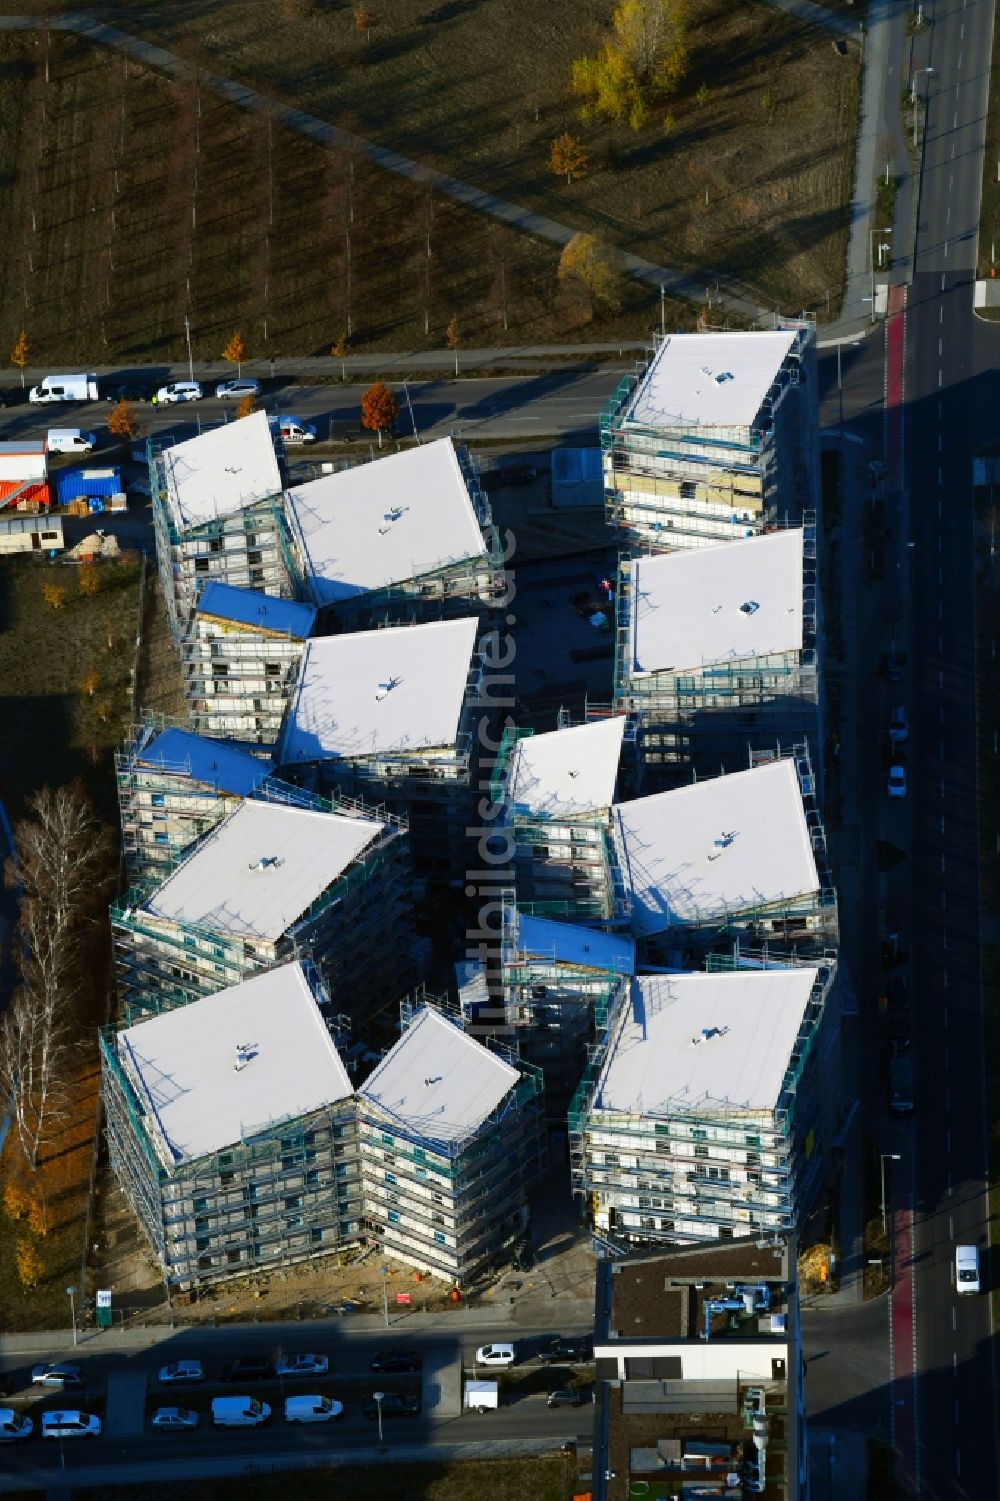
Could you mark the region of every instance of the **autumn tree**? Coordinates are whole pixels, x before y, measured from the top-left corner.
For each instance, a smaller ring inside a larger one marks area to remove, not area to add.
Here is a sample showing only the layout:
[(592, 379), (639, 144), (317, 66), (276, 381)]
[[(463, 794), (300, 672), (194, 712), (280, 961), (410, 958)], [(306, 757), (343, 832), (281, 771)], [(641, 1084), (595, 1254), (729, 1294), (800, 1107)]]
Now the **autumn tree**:
[(376, 431), (381, 448), (383, 432), (391, 428), (398, 415), (398, 403), (390, 388), (383, 382), (376, 382), (361, 395), (361, 424), (367, 430)]
[(121, 399), (110, 411), (107, 421), (108, 430), (113, 436), (129, 439), (134, 438), (138, 431), (138, 425), (133, 406), (127, 399)]
[(381, 15), (372, 6), (360, 4), (353, 9), (353, 17), (356, 30), (365, 33), (366, 40), (370, 41), (371, 31), (381, 25)]
[(33, 1240), (28, 1237), (21, 1237), (17, 1239), (15, 1256), (18, 1278), (23, 1288), (31, 1290), (37, 1287), (45, 1273), (45, 1262)]
[(590, 302), (597, 302), (614, 311), (621, 305), (618, 293), (618, 271), (611, 251), (595, 234), (578, 232), (568, 242), (561, 255), (558, 270), (558, 277), (561, 283), (574, 287)]
[(564, 132), (554, 139), (551, 145), (550, 166), (553, 173), (558, 176), (565, 176), (567, 183), (571, 183), (574, 177), (583, 175), (589, 162), (589, 155), (582, 141), (568, 132)]
[(239, 403), (236, 410), (236, 418), (241, 419), (252, 415), (256, 409), (256, 398), (252, 392), (242, 398)]
[(26, 331), (22, 329), (19, 334), (10, 356), (10, 362), (21, 370), (22, 391), (25, 386), (25, 368), (28, 362), (29, 350)]
[(454, 354), (456, 378), (459, 373), (459, 358), (460, 336), (457, 315), (453, 314), (446, 328), (446, 340), (447, 346)]
[(603, 118), (639, 131), (647, 120), (651, 103), (674, 89), (684, 75), (688, 60), (685, 0), (621, 0), (612, 16), (612, 36), (606, 40), (597, 54), (576, 59), (572, 65), (571, 88), (584, 101), (580, 113), (584, 119)]
[(240, 377), (242, 363), (247, 357), (247, 348), (240, 332), (235, 330), (223, 351), (223, 357), (228, 363), (237, 365), (238, 377)]
[(3, 1195), (3, 1207), (8, 1216), (15, 1221), (26, 1219), (30, 1213), (33, 1200), (32, 1192), (18, 1179), (10, 1176), (4, 1184)]
[(29, 1228), (33, 1234), (41, 1238), (45, 1238), (49, 1231), (51, 1224), (50, 1212), (43, 1192), (39, 1184), (39, 1191), (32, 1199), (28, 1216), (28, 1222)]
[(78, 571), (78, 582), (80, 593), (87, 598), (92, 598), (100, 592), (101, 582), (99, 571), (93, 562), (88, 562), (81, 565)]
[(99, 675), (95, 669), (90, 668), (85, 671), (81, 681), (81, 692), (92, 699), (100, 685), (100, 680)]
[(64, 608), (66, 593), (65, 586), (52, 582), (44, 582), (41, 591), (43, 600), (54, 612)]

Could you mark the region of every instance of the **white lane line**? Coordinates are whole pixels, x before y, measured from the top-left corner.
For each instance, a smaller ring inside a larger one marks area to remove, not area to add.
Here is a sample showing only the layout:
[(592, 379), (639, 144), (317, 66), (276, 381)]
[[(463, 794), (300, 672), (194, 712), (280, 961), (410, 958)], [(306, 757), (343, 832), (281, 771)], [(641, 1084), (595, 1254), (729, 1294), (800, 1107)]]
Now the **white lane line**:
[(943, 1011), (943, 1023), (946, 1031), (948, 1026), (948, 1008), (944, 1006)]
[(943, 928), (941, 938), (942, 949), (946, 951), (948, 946), (947, 939), (947, 930)]
[(953, 140), (951, 148), (951, 160), (955, 160), (956, 150), (956, 144)]
[(939, 596), (938, 603), (938, 617), (939, 621), (943, 619), (943, 601)]
[[(945, 967), (942, 971), (942, 988), (946, 990), (948, 989), (948, 971)], [(947, 1018), (947, 1008), (945, 1008), (945, 1015)]]
[[(952, 1307), (951, 1312), (952, 1328), (953, 1332), (957, 1331), (957, 1319), (955, 1307)], [(956, 1407), (957, 1409), (957, 1402)]]
[(938, 344), (938, 354), (940, 358), (943, 354), (943, 339), (939, 337)]
[(939, 401), (937, 405), (937, 416), (939, 420), (942, 418), (943, 412), (943, 403)]
[[(943, 451), (943, 435), (939, 433), (937, 443), (938, 441), (938, 451), (939, 453)], [(939, 346), (941, 341), (939, 339)]]
[(953, 1352), (952, 1360), (953, 1364), (953, 1374), (957, 1380), (957, 1352)]
[(940, 866), (942, 873), (945, 871), (946, 865), (946, 856), (942, 850), (940, 858)]
[(964, 21), (960, 28), (960, 40), (964, 40), (964, 34), (965, 30)]
[(938, 375), (938, 388), (940, 389), (943, 384), (943, 375), (941, 370), (939, 368)]
[(942, 305), (939, 309), (939, 324), (943, 324), (943, 312), (944, 310)]
[(946, 225), (950, 224), (951, 212), (951, 207), (949, 202), (946, 209)]
[(943, 514), (943, 503), (941, 497), (938, 500), (938, 518), (941, 519)]
[(943, 704), (939, 704), (939, 723), (943, 724), (945, 716), (944, 713), (944, 708)]
[(947, 910), (947, 899), (946, 892), (942, 889), (941, 896), (941, 906), (943, 911)]
[[(939, 668), (939, 689), (943, 689), (943, 670)], [(943, 782), (942, 787), (943, 789)], [(943, 796), (943, 790), (942, 793)]]
[[(943, 635), (939, 634), (938, 637), (938, 652), (943, 654), (944, 648)], [(943, 746), (941, 754), (943, 759)]]
[(962, 65), (963, 53), (960, 51), (958, 55), (957, 69), (960, 69)]
[[(943, 537), (940, 533), (938, 536), (938, 549), (939, 553), (943, 552)], [(940, 475), (940, 468), (939, 473)]]
[(943, 571), (941, 565), (938, 568), (938, 585), (941, 586), (943, 585)]
[[(943, 486), (943, 470), (940, 465), (938, 468), (938, 475), (937, 482), (939, 486)], [(942, 540), (939, 534), (939, 545)], [(938, 551), (942, 550), (940, 546)]]
[[(957, 129), (958, 121), (958, 113), (956, 109), (953, 116), (953, 129)], [(958, 91), (956, 86), (956, 95)]]

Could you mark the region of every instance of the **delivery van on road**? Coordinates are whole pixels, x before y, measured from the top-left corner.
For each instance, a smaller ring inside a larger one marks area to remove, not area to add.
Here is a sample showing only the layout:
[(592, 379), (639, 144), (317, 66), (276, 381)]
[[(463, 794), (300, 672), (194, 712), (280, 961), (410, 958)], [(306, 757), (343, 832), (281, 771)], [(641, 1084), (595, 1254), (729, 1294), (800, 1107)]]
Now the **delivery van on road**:
[(98, 397), (98, 385), (96, 373), (84, 374), (49, 375), (43, 378), (41, 382), (29, 391), (29, 402), (36, 404), (96, 401)]
[(49, 453), (89, 453), (98, 445), (95, 433), (75, 428), (65, 428), (48, 430), (46, 447)]
[(241, 1426), (261, 1426), (269, 1420), (272, 1413), (268, 1404), (250, 1396), (228, 1396), (212, 1399), (212, 1421), (214, 1426), (236, 1427)]

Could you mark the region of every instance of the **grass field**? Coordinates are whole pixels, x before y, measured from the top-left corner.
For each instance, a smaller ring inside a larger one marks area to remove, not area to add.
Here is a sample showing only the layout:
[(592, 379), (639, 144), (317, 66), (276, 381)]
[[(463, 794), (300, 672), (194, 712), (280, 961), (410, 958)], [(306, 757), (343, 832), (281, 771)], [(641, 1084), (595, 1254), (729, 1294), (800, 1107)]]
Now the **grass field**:
[[(658, 301), (631, 287), (619, 313), (602, 312), (556, 290), (557, 251), (427, 194), (395, 177), (233, 110), (194, 85), (177, 85), (74, 37), (53, 31), (49, 40), (3, 33), (0, 49), (0, 198), (9, 248), (0, 272), (0, 320), (11, 345), (20, 326), (27, 328), (32, 361), (162, 359), (182, 354), (184, 311), (190, 311), (196, 354), (216, 358), (234, 326), (257, 356), (325, 352), (352, 320), (355, 347), (439, 347), (453, 313), (464, 344), (640, 335), (658, 318)], [(594, 0), (552, 0), (542, 14), (507, 0), (453, 0), (426, 11), (426, 0), (399, 0), (366, 42), (346, 4), (312, 3), (304, 20), (275, 24), (279, 0), (175, 0), (168, 8), (124, 0), (96, 12), (218, 74), (238, 78), (360, 134), (661, 262), (733, 275), (786, 309), (836, 310), (843, 268), (857, 98), (857, 56), (837, 57), (828, 35), (809, 30), (761, 1), (692, 0), (692, 64), (665, 130), (663, 109), (640, 134), (580, 122), (566, 86), (572, 57), (599, 45), (608, 9)], [(585, 137), (592, 169), (569, 186), (551, 175), (549, 143), (566, 128)], [(692, 317), (671, 308), (671, 324)], [(352, 235), (348, 294), (347, 227)]]
[[(404, 1487), (398, 1483), (399, 1470), (349, 1467), (296, 1472), (292, 1481), (288, 1475), (254, 1476), (206, 1481), (184, 1480), (184, 1501), (284, 1501), (292, 1488), (298, 1501), (328, 1501), (331, 1496), (350, 1497), (352, 1501), (383, 1501), (403, 1495), (409, 1501), (503, 1501), (571, 1501), (575, 1469), (569, 1460), (560, 1457), (412, 1466), (407, 1469)], [(171, 1501), (177, 1487), (156, 1485), (137, 1487), (115, 1487), (115, 1501)], [(105, 1501), (107, 1492), (73, 1489), (78, 1501)]]

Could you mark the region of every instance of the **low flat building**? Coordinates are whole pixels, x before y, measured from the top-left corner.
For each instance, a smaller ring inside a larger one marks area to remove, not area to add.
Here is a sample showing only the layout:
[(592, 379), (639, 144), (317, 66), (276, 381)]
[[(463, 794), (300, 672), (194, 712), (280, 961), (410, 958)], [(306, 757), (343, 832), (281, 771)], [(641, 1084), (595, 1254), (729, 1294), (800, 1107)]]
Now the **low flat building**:
[(649, 958), (679, 968), (693, 968), (692, 956), (726, 941), (741, 939), (769, 953), (831, 953), (837, 945), (837, 906), (808, 754), (803, 750), (790, 757), (617, 805), (612, 814), (618, 861), (630, 903), (633, 932)]
[(41, 553), (61, 551), (64, 546), (64, 536), (61, 516), (44, 513), (35, 514), (15, 511), (10, 514), (0, 511), (0, 556), (24, 553)]
[(595, 1341), (597, 1411), (592, 1471), (593, 1501), (626, 1501), (635, 1496), (691, 1498), (710, 1495), (741, 1501), (760, 1495), (767, 1501), (803, 1501), (809, 1492), (805, 1389), (794, 1238), (780, 1237), (766, 1242), (753, 1238), (685, 1247), (597, 1263)]
[(822, 1184), (831, 1149), (826, 1124), (838, 1114), (838, 1017), (830, 999), (834, 985), (834, 964), (642, 976), (621, 987), (612, 1002), (605, 1035), (569, 1112), (573, 1182), (598, 1236), (618, 1243), (697, 1241), (749, 1233), (783, 1233), (802, 1226)]
[(514, 878), (519, 906), (532, 914), (600, 924), (622, 923), (627, 917), (626, 896), (620, 881), (609, 836), (611, 807), (615, 798), (627, 721), (622, 715), (541, 734), (508, 729), (502, 738), (493, 776), (492, 799), (503, 808), (503, 818), (512, 835)]
[(123, 853), (129, 886), (152, 883), (163, 879), (189, 849), (246, 798), (259, 791), (273, 771), (271, 762), (251, 755), (239, 747), (203, 737), (182, 728), (149, 720), (136, 727), (126, 745), (115, 755)]
[(710, 548), (623, 560), (618, 574), (615, 709), (635, 717), (647, 791), (694, 770), (701, 776), (746, 768), (751, 751), (795, 743), (822, 744), (819, 719), (820, 679), (820, 627), (815, 521), (810, 526), (773, 531), (763, 536)]
[(200, 734), (270, 747), (275, 744), (305, 644), (313, 631), (317, 614), (313, 606), (213, 581), (201, 590), (181, 643), (184, 690), (192, 726)]
[(147, 443), (158, 571), (172, 632), (178, 643), (185, 633), (198, 596), (207, 583), (217, 582), (293, 599), (296, 587), (282, 503), (282, 479), (266, 412), (260, 411), (176, 444), (161, 447), (152, 439)]
[(319, 811), (248, 798), (211, 830), (158, 887), (130, 891), (111, 911), (120, 998), (128, 1018), (183, 1005), (294, 958), (308, 958), (316, 967), (338, 1010), (364, 1022), (387, 1005), (395, 1005), (414, 980), (409, 854), (406, 833), (399, 822), (340, 807)]
[(528, 1221), (528, 1192), (541, 1174), (543, 1163), (542, 1092), (536, 1071), (480, 1044), (431, 1006), (418, 1008), (400, 1038), (358, 1091), (358, 1116), (367, 1233), (399, 1260), (465, 1286), (497, 1259), (511, 1255), (525, 1237)]
[(353, 633), (310, 641), (303, 655), (276, 754), (283, 777), (323, 793), (334, 791), (395, 809), (408, 820), (416, 869), (433, 880), (447, 881), (464, 868), (477, 757), (476, 726), (490, 708), (479, 699), (483, 668), (478, 650), (479, 620), (466, 619)]
[(229, 1277), (269, 1271), (328, 1252), (360, 1235), (361, 1189), (352, 1086), (318, 1004), (326, 1000), (314, 974), (296, 961), (130, 1027), (105, 1029), (101, 1037), (102, 1087), (107, 1143), (113, 1171), (170, 1286), (183, 1290)]
[(684, 333), (665, 336), (647, 362), (620, 383), (601, 419), (607, 518), (626, 542), (659, 552), (696, 548), (758, 535), (775, 523), (794, 522), (819, 505), (815, 326), (811, 322), (783, 320), (773, 330)]
[(415, 622), (439, 617), (446, 610), (466, 614), (491, 607), (501, 587), (501, 552), (488, 504), (467, 449), (444, 438), (290, 488), (285, 506), (304, 585), (317, 608), (351, 624), (374, 624), (376, 618)]

